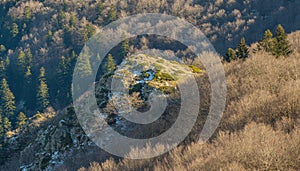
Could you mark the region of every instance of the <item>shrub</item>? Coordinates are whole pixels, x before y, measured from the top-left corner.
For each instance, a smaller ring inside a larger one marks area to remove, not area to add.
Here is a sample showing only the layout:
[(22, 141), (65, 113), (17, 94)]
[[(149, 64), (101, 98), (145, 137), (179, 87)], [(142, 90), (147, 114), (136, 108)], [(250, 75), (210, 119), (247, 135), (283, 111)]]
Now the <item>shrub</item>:
[(170, 86), (163, 86), (159, 87), (160, 91), (164, 92), (162, 93), (170, 94), (174, 92), (175, 90), (175, 88)]
[(160, 63), (164, 63), (166, 61), (162, 59), (157, 60), (156, 62)]
[(193, 65), (189, 65), (189, 66), (192, 70), (193, 73), (203, 73), (203, 71), (199, 68), (198, 67)]
[(175, 81), (175, 80), (174, 76), (171, 75), (167, 73), (163, 72), (157, 71), (154, 76), (154, 80), (157, 81)]
[(142, 88), (142, 84), (140, 83), (136, 84), (134, 84), (134, 85), (130, 87), (129, 92), (130, 96), (131, 95), (135, 92), (140, 92)]

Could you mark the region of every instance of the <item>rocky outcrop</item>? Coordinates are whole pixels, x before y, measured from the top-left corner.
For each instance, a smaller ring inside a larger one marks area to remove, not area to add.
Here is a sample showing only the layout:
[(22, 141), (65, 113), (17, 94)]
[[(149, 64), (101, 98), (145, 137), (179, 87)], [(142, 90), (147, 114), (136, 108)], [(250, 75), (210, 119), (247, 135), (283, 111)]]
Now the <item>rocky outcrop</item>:
[(37, 137), (28, 147), (24, 149), (22, 153), (28, 152), (35, 144), (39, 144), (39, 148), (36, 152), (34, 158), (34, 162), (26, 165), (22, 165), (19, 170), (53, 170), (63, 164), (65, 159), (72, 157), (72, 153), (77, 150), (83, 149), (90, 145), (93, 145), (88, 138), (77, 121), (75, 114), (71, 107), (67, 109), (64, 113), (62, 118), (55, 118), (53, 122), (46, 128), (39, 131)]
[[(129, 97), (129, 99), (134, 107), (134, 103), (145, 103), (153, 90), (166, 91), (167, 88), (171, 88), (176, 89), (176, 85), (175, 81), (186, 74), (193, 74), (192, 70), (187, 66), (174, 61), (171, 62), (162, 58), (145, 55), (137, 55), (139, 56), (130, 57), (120, 65), (114, 75), (104, 75), (97, 84), (96, 89), (96, 95), (98, 102), (98, 106), (89, 107), (85, 110), (93, 111), (100, 107), (101, 115), (111, 127), (125, 135), (130, 135), (135, 136), (139, 133), (131, 130), (140, 130), (139, 126), (133, 124), (127, 121), (122, 116), (127, 112), (118, 111), (110, 104), (111, 98), (118, 94), (122, 98), (126, 98), (129, 96), (126, 96), (120, 92), (112, 93), (108, 90), (113, 77), (125, 78), (122, 80), (125, 87), (132, 91), (132, 93), (137, 92), (142, 96), (138, 97)], [(24, 157), (30, 153), (30, 151), (34, 151), (34, 156), (30, 156), (34, 159), (21, 163), (20, 170), (24, 171), (31, 170), (35, 171), (42, 170), (55, 170), (66, 163), (63, 162), (72, 158), (81, 151), (87, 151), (96, 146), (86, 135), (78, 121), (73, 107), (70, 107), (65, 110), (60, 112), (51, 122), (37, 132), (37, 136), (35, 138), (21, 153)], [(147, 133), (156, 132), (161, 129), (161, 125), (167, 125), (167, 123), (164, 124), (157, 122), (156, 125), (152, 125), (146, 130), (159, 129)], [(110, 138), (104, 138), (102, 143), (110, 143)], [(86, 108), (86, 103), (82, 101), (82, 108)], [(101, 127), (106, 131), (112, 130)], [(147, 106), (142, 105), (142, 109)], [(142, 85), (140, 86), (133, 86), (135, 85)]]

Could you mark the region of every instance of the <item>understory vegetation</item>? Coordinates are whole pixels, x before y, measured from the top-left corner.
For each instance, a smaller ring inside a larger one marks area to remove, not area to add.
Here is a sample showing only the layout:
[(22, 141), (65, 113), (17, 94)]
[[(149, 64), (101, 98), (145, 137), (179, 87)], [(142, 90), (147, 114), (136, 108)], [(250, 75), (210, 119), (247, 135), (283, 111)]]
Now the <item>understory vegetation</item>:
[[(300, 97), (300, 80), (299, 76), (300, 72), (300, 50), (294, 49), (294, 53), (288, 57), (282, 57), (277, 58), (268, 52), (262, 51), (255, 53), (251, 53), (250, 57), (245, 60), (236, 60), (229, 63), (225, 63), (225, 68), (228, 88), (226, 109), (217, 131), (210, 142), (202, 143), (195, 142), (188, 145), (182, 145), (176, 148), (167, 154), (153, 159), (137, 160), (124, 159), (120, 160), (111, 159), (102, 163), (92, 162), (89, 167), (79, 169), (80, 171), (105, 170), (300, 170)], [(295, 42), (299, 41), (299, 33), (289, 37), (291, 42)], [(134, 150), (129, 154), (134, 156), (138, 153), (142, 153), (146, 149)], [(164, 149), (158, 145), (157, 149)], [(291, 46), (299, 47), (296, 44)], [(253, 48), (258, 47), (253, 44)]]

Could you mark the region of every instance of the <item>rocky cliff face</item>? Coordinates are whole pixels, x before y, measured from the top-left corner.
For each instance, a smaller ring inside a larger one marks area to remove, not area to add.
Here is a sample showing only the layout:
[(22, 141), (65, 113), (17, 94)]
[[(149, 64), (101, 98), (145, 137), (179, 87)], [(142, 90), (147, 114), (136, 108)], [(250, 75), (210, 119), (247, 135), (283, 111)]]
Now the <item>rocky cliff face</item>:
[(63, 164), (66, 158), (72, 158), (73, 152), (84, 149), (88, 146), (93, 145), (81, 128), (81, 127), (77, 121), (76, 116), (72, 108), (68, 108), (67, 110), (62, 112), (61, 115), (63, 115), (62, 118), (55, 118), (54, 121), (45, 128), (40, 130), (35, 140), (30, 144), (21, 152), (21, 156), (33, 149), (32, 147), (37, 144), (40, 148), (35, 151), (35, 156), (31, 156), (34, 159), (32, 163), (22, 165), (20, 168), (22, 170), (54, 170), (58, 167)]

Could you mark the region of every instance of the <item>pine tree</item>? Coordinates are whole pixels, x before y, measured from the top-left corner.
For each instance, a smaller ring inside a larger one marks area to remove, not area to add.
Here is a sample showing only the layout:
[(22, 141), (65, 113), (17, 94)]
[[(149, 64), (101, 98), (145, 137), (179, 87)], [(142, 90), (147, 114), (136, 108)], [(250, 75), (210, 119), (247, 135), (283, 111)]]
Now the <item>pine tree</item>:
[(76, 21), (78, 20), (74, 14), (72, 14), (70, 18), (70, 25), (71, 27), (75, 27)]
[(249, 50), (247, 46), (246, 47), (246, 43), (245, 38), (242, 38), (237, 48), (237, 50), (236, 54), (237, 58), (241, 58), (244, 59), (249, 57)]
[(32, 67), (33, 65), (33, 58), (30, 48), (28, 48), (27, 51), (25, 61), (27, 66)]
[(0, 98), (1, 96), (0, 102), (2, 111), (5, 115), (7, 117), (14, 115), (15, 109), (16, 111), (15, 102), (15, 97), (9, 88), (8, 84), (5, 78), (3, 78), (1, 83), (0, 90)]
[(14, 23), (11, 25), (11, 29), (10, 32), (13, 38), (15, 38), (19, 33), (19, 29), (18, 24)]
[(88, 23), (85, 27), (83, 31), (83, 38), (84, 42), (87, 42), (89, 38), (93, 36), (96, 32), (96, 29), (92, 24)]
[(127, 56), (127, 55), (129, 52), (129, 39), (125, 38), (125, 35), (123, 35), (124, 41), (122, 41), (122, 52), (121, 50), (122, 54), (123, 57)]
[(110, 8), (108, 14), (109, 12), (108, 16), (109, 18), (108, 17), (109, 21), (110, 22), (115, 21), (117, 18), (117, 12), (115, 6), (112, 5)]
[(32, 15), (31, 10), (29, 6), (26, 6), (24, 9), (24, 15), (26, 20), (29, 21), (30, 20)]
[(22, 128), (26, 123), (27, 117), (26, 119), (26, 115), (22, 112), (21, 111), (18, 117), (17, 118), (18, 122), (17, 125), (18, 123), (18, 128)]
[(2, 117), (2, 112), (0, 108), (0, 145), (2, 141), (2, 138), (4, 135), (3, 120)]
[(8, 56), (7, 56), (5, 60), (5, 64), (6, 68), (10, 65), (10, 60)]
[(97, 5), (97, 15), (100, 16), (102, 15), (102, 10), (103, 12), (104, 7), (103, 3), (100, 1)]
[(20, 70), (20, 72), (24, 72), (26, 68), (26, 53), (25, 55), (24, 51), (21, 50), (19, 53), (17, 60), (17, 63)]
[(112, 73), (116, 68), (115, 62), (112, 55), (110, 54), (109, 53), (106, 65), (106, 72), (108, 73)]
[(15, 81), (13, 86), (15, 91), (16, 95), (18, 95), (18, 97), (23, 97), (26, 93), (26, 91), (23, 86), (19, 86), (17, 85), (22, 85), (26, 84), (26, 80), (25, 75), (27, 71), (27, 62), (28, 62), (26, 53), (22, 50), (21, 50), (17, 58), (17, 71), (18, 71), (15, 75)]
[(78, 58), (80, 58), (77, 61), (77, 67), (79, 75), (79, 76), (81, 79), (85, 79), (85, 78), (90, 76), (92, 73), (92, 68), (90, 62), (90, 54), (89, 49), (88, 47), (84, 47), (83, 51)]
[(53, 34), (51, 30), (48, 30), (47, 37), (47, 43), (50, 44), (52, 40), (53, 36)]
[(70, 59), (66, 59), (63, 55), (57, 69), (57, 83), (58, 87), (57, 96), (58, 100), (65, 105), (69, 103), (70, 99), (70, 95), (71, 93), (70, 91), (71, 87), (71, 83), (72, 77), (70, 69)]
[(234, 49), (230, 48), (229, 48), (225, 56), (225, 60), (228, 62), (230, 62), (237, 59), (236, 53)]
[(0, 79), (1, 81), (4, 77), (5, 79), (6, 74), (4, 73), (6, 73), (6, 69), (5, 62), (1, 60), (0, 61)]
[(49, 98), (48, 87), (46, 83), (45, 73), (45, 69), (43, 67), (40, 69), (39, 84), (37, 94), (37, 98), (38, 108), (42, 110), (46, 109), (48, 107), (49, 103)]
[(31, 86), (32, 81), (32, 77), (31, 68), (32, 67), (28, 66), (26, 72), (25, 73), (25, 77), (24, 75), (25, 79), (25, 86)]
[(43, 67), (42, 66), (40, 70), (39, 81), (44, 81), (45, 83), (46, 79), (45, 68)]
[(277, 57), (282, 56), (288, 56), (293, 52), (290, 45), (288, 40), (287, 38), (287, 34), (286, 34), (284, 29), (282, 25), (278, 25), (276, 32), (276, 35), (274, 43), (274, 47), (273, 54), (274, 55)]
[(57, 20), (59, 28), (62, 29), (64, 24), (64, 20), (66, 17), (66, 15), (64, 11), (60, 10), (58, 14)]
[(49, 97), (47, 84), (43, 81), (40, 81), (40, 84), (38, 88), (37, 98), (38, 106), (39, 109), (43, 110), (47, 108), (49, 104), (49, 99), (48, 101)]
[(267, 52), (272, 52), (274, 48), (274, 41), (272, 32), (269, 29), (265, 31), (264, 37), (258, 45), (258, 50), (263, 50)]
[[(60, 61), (58, 65), (57, 72), (58, 84), (59, 86), (63, 86), (68, 78), (70, 65), (70, 61), (63, 56), (62, 56)], [(63, 87), (59, 87), (61, 88)]]
[(25, 32), (27, 29), (27, 25), (28, 24), (24, 23), (22, 29), (22, 34), (26, 34), (26, 32)]
[(3, 128), (4, 134), (6, 134), (10, 131), (11, 131), (12, 124), (11, 124), (10, 120), (6, 117), (5, 117), (2, 122), (3, 122)]
[(35, 94), (31, 92), (34, 92), (35, 90), (34, 91), (34, 86), (32, 86), (33, 84), (31, 68), (32, 67), (28, 66), (24, 76), (25, 80), (24, 87), (24, 94), (26, 98), (26, 107), (30, 108), (34, 108), (36, 106), (34, 106), (36, 101), (35, 100)]

